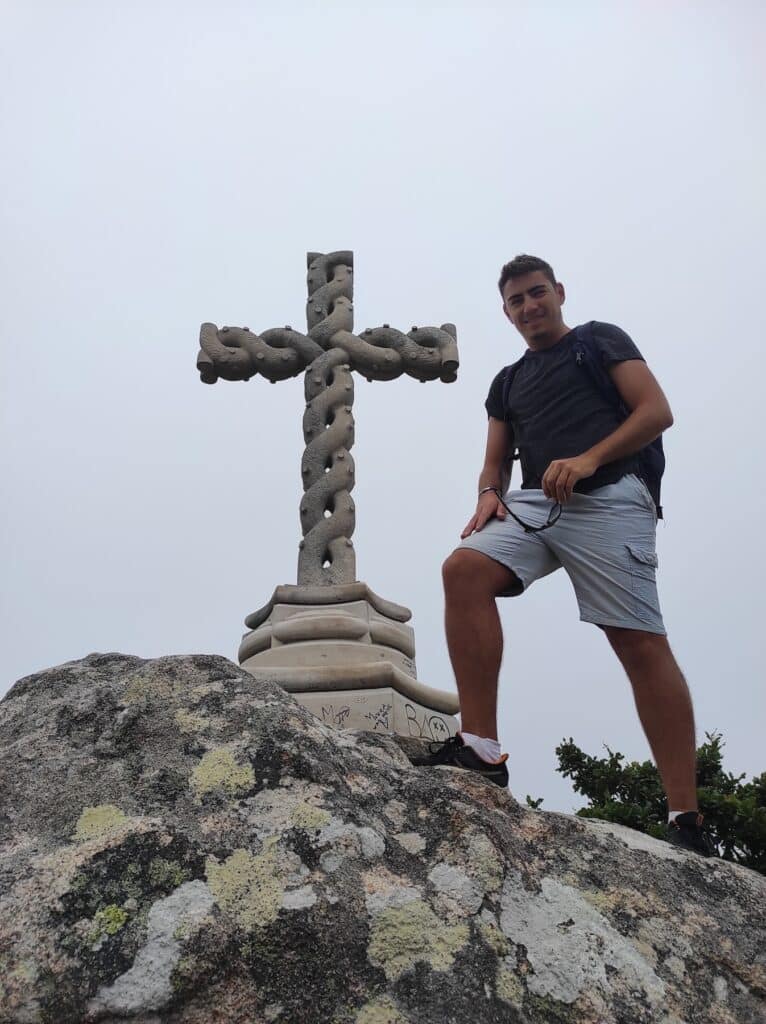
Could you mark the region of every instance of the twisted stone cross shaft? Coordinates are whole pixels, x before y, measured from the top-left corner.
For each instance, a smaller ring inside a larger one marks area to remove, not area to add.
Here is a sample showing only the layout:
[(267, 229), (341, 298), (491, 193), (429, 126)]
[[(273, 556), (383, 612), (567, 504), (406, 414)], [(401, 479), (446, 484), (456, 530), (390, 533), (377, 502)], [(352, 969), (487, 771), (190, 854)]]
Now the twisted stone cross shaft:
[(299, 509), (303, 536), (299, 546), (298, 584), (332, 586), (356, 581), (355, 555), (351, 539), (355, 526), (355, 509), (351, 494), (355, 481), (355, 467), (350, 453), (354, 438), (352, 370), (357, 370), (370, 380), (391, 380), (405, 373), (423, 382), (437, 378), (446, 383), (457, 380), (458, 358), (455, 327), (451, 323), (436, 327), (414, 327), (405, 334), (387, 325), (364, 331), (360, 337), (353, 333), (353, 252), (341, 251), (327, 254), (308, 253), (307, 335), (297, 332), (290, 325), (256, 334), (247, 328), (221, 327), (208, 323), (201, 325), (197, 365), (203, 382), (213, 384), (219, 377), (228, 380), (247, 380), (259, 373), (272, 382), (292, 377), (305, 370), (304, 451), (301, 468), (304, 493)]

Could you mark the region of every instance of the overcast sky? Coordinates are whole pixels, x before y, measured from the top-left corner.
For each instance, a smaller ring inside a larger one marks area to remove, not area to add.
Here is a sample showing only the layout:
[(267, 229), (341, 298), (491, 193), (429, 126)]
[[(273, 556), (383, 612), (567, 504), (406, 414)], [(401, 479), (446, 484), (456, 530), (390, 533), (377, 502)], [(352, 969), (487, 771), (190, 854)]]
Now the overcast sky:
[[(276, 585), (296, 581), (303, 381), (201, 384), (195, 368), (200, 323), (304, 327), (305, 251), (355, 250), (355, 328), (456, 323), (461, 360), (457, 383), (355, 380), (357, 578), (413, 612), (419, 678), (427, 685), (455, 689), (444, 640), (441, 565), (473, 511), (487, 430), (483, 402), (493, 375), (523, 352), (523, 341), (502, 316), (496, 284), (500, 265), (522, 251), (547, 258), (567, 290), (566, 323), (597, 319), (619, 324), (632, 336), (669, 395), (676, 423), (666, 436), (665, 525), (659, 526), (660, 594), (671, 641), (693, 691), (699, 732), (722, 730), (727, 769), (752, 775), (764, 771), (763, 554), (764, 133), (764, 7), (758, 3), (645, 2), (370, 4), (290, 2), (3, 3), (0, 40), (2, 428), (2, 693), (20, 676), (101, 650), (149, 657), (198, 651), (235, 657), (245, 616), (268, 600)], [(507, 644), (501, 676), (501, 741), (510, 754), (512, 791), (545, 798), (544, 809), (572, 810), (583, 802), (556, 773), (556, 744), (569, 735), (592, 755), (608, 745), (640, 760), (649, 756), (623, 672), (596, 627), (580, 623), (569, 581), (561, 571), (501, 606)]]

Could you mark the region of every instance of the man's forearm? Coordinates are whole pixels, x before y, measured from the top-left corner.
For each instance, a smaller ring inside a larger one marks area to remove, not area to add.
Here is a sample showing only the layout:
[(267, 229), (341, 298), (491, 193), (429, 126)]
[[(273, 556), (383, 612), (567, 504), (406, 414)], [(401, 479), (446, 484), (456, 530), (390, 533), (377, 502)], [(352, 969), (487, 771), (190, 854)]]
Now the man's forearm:
[(494, 487), (499, 489), (501, 493), (505, 493), (510, 483), (510, 468), (513, 463), (505, 462), (497, 466), (484, 466), (480, 474), (478, 485), (478, 490), (480, 491), (488, 487)]
[(663, 431), (673, 424), (672, 415), (658, 409), (652, 405), (636, 407), (629, 416), (616, 430), (582, 455), (595, 463), (594, 470), (603, 465), (636, 453), (657, 438)]

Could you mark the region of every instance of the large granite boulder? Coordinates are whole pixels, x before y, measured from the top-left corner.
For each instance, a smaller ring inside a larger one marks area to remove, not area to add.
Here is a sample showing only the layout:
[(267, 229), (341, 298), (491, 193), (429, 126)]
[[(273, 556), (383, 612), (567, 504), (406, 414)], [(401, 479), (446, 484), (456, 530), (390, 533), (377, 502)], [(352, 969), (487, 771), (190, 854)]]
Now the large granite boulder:
[(225, 1024), (411, 1024), (549, 1022), (744, 1024), (765, 1020), (764, 921), (766, 879), (747, 869), (683, 852), (624, 828), (521, 807), (510, 795), (463, 771), (413, 768), (395, 739), (370, 733), (348, 733), (323, 724), (275, 685), (260, 683), (221, 657), (169, 657), (151, 661), (113, 654), (93, 656), (20, 680), (0, 705), (0, 1018), (3, 1022)]

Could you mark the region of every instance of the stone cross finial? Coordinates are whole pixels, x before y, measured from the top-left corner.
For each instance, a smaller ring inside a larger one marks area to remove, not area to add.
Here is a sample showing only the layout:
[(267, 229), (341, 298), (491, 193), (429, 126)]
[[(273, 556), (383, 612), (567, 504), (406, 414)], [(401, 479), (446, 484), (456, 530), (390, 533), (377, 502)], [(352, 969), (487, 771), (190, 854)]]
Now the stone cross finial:
[(354, 464), (350, 452), (354, 438), (352, 370), (360, 371), (369, 380), (391, 380), (405, 373), (423, 382), (438, 378), (446, 383), (457, 380), (458, 358), (455, 327), (451, 323), (437, 327), (414, 327), (406, 334), (388, 326), (365, 330), (360, 337), (353, 333), (353, 252), (341, 251), (328, 254), (308, 253), (307, 334), (301, 334), (288, 326), (255, 334), (247, 328), (221, 327), (208, 323), (201, 326), (197, 364), (203, 383), (215, 383), (217, 379), (246, 380), (259, 373), (273, 383), (305, 371), (304, 453), (301, 468), (304, 492), (299, 509), (302, 531), (298, 564), (298, 584), (330, 586), (351, 583), (356, 579), (355, 555), (351, 539), (355, 526), (355, 507), (350, 493), (355, 483)]

